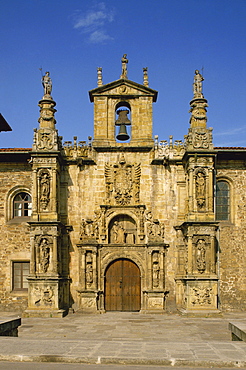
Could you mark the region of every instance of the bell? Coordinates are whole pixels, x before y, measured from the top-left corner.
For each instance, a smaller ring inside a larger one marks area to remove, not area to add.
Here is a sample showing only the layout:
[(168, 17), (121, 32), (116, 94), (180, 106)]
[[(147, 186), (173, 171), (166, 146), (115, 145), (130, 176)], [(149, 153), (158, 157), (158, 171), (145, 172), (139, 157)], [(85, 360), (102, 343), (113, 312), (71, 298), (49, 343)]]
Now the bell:
[(129, 112), (129, 110), (125, 109), (123, 110), (117, 110), (117, 112), (116, 112), (118, 115), (119, 116), (115, 123), (117, 125), (125, 124), (126, 125), (130, 125), (131, 123), (132, 122), (128, 119), (127, 115)]
[(129, 139), (130, 137), (127, 132), (126, 125), (123, 123), (120, 124), (120, 129), (118, 135), (117, 134), (116, 138), (121, 141), (125, 141)]
[(116, 138), (121, 141), (125, 141), (129, 139), (130, 137), (127, 132), (127, 130), (126, 125), (130, 125), (131, 123), (131, 122), (128, 118), (127, 114), (129, 113), (129, 110), (125, 109), (121, 109), (123, 110), (118, 110), (116, 113), (118, 114), (118, 118), (115, 123), (115, 125), (119, 125), (120, 127), (118, 135), (117, 134)]

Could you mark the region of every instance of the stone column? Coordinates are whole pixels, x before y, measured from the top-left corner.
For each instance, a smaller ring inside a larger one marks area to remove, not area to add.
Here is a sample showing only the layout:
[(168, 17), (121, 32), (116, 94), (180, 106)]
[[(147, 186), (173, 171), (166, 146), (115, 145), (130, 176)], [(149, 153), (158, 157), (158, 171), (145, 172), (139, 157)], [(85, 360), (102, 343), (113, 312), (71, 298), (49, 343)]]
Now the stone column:
[(165, 260), (164, 255), (165, 255), (164, 253), (166, 252), (160, 252), (160, 280), (159, 285), (160, 289), (164, 289), (165, 283), (165, 267), (164, 263), (165, 265)]
[(57, 248), (58, 248), (57, 241), (57, 235), (54, 235), (53, 238), (53, 271), (56, 275), (58, 272), (58, 260), (57, 255), (58, 257)]
[(33, 202), (32, 203), (32, 211), (33, 213), (37, 213), (38, 211), (37, 207), (38, 203), (38, 196), (37, 179), (37, 169), (36, 169), (34, 170), (33, 171), (33, 181), (32, 198)]
[(193, 210), (193, 201), (194, 197), (193, 190), (193, 169), (189, 169), (189, 212), (192, 212)]
[(188, 275), (192, 274), (192, 265), (193, 255), (192, 257), (193, 251), (192, 236), (188, 236), (188, 272), (187, 270), (188, 274)]
[(56, 169), (52, 169), (52, 187), (51, 204), (52, 204), (51, 209), (52, 212), (56, 212), (57, 211), (56, 208), (56, 204), (57, 196), (56, 192), (57, 188), (57, 184)]
[(97, 289), (97, 257), (96, 252), (93, 252), (92, 255), (92, 259), (93, 259), (92, 263), (93, 269), (93, 289)]

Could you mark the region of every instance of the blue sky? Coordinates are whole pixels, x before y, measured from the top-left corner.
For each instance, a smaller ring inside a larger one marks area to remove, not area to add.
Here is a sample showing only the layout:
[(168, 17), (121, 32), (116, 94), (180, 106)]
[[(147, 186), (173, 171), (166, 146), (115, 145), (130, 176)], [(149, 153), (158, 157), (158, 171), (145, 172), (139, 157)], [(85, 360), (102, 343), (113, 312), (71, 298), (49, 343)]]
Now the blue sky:
[(86, 140), (89, 135), (93, 136), (93, 104), (89, 102), (88, 91), (97, 87), (97, 67), (103, 67), (103, 82), (107, 83), (119, 79), (121, 72), (121, 57), (125, 52), (128, 57), (128, 78), (139, 83), (143, 82), (142, 67), (148, 67), (150, 87), (158, 91), (158, 99), (154, 106), (154, 119), (153, 135), (159, 134), (159, 140), (167, 140), (171, 134), (175, 140), (182, 140), (189, 127), (189, 103), (192, 98), (192, 85), (195, 68), (204, 71), (203, 93), (208, 102), (208, 127), (213, 127), (214, 145), (219, 146), (246, 146), (246, 117), (245, 113), (246, 91), (246, 0), (114, 0), (95, 1), (91, 0), (7, 0), (0, 0), (0, 54), (1, 66), (0, 111), (14, 131), (0, 133), (0, 147), (31, 147), (34, 128), (38, 127), (39, 109), (37, 105), (43, 94), (40, 69), (50, 72), (53, 83), (52, 95), (57, 104), (57, 128), (64, 141), (73, 140), (73, 136), (77, 136), (79, 140)]

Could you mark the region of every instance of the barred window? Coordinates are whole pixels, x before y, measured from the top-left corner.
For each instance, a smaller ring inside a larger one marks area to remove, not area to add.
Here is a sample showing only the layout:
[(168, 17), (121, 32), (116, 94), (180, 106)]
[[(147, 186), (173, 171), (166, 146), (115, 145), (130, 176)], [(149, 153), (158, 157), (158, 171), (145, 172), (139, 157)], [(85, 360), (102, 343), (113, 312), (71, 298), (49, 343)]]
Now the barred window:
[(24, 192), (20, 192), (22, 193), (18, 193), (14, 198), (14, 202), (13, 213), (14, 211), (13, 217), (26, 217), (31, 216), (32, 208), (32, 204), (31, 197), (28, 193)]
[(12, 267), (13, 268), (12, 273), (12, 289), (15, 290), (27, 290), (28, 288), (28, 283), (27, 278), (29, 274), (30, 262), (25, 262), (20, 261), (16, 262), (13, 262)]
[(229, 185), (227, 181), (218, 181), (216, 185), (216, 218), (217, 220), (226, 221), (230, 220), (230, 190)]

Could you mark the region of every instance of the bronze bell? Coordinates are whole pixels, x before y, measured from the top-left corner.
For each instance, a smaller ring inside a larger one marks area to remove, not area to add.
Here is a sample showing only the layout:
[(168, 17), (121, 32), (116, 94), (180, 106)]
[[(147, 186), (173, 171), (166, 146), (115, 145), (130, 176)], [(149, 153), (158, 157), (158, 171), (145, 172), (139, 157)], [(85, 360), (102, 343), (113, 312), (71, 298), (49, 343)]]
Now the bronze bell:
[(127, 115), (129, 112), (130, 111), (126, 109), (124, 110), (119, 110), (116, 112), (118, 115), (119, 116), (115, 123), (115, 124), (120, 126), (119, 132), (116, 138), (121, 141), (125, 141), (129, 139), (130, 137), (127, 132), (127, 130), (126, 125), (130, 125), (131, 123), (132, 122), (128, 119)]

